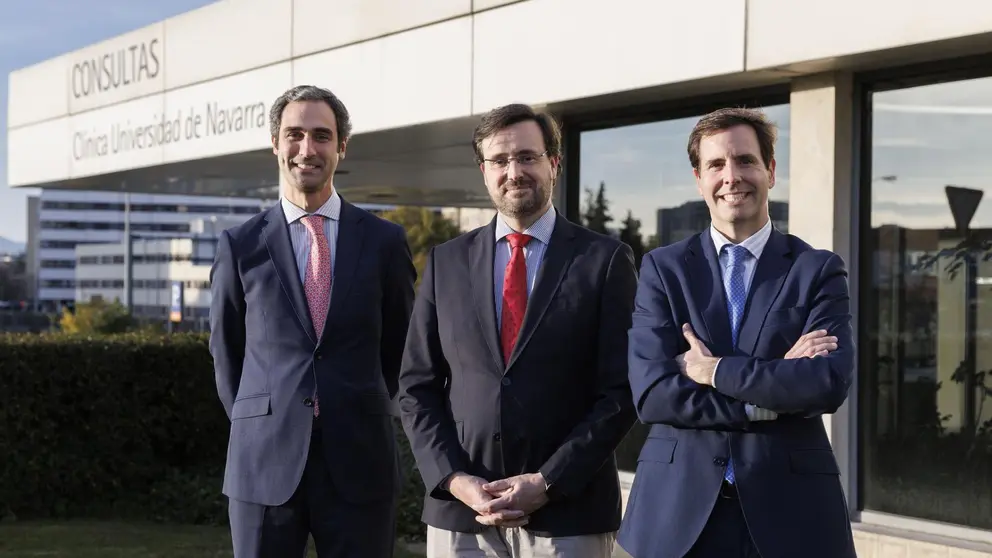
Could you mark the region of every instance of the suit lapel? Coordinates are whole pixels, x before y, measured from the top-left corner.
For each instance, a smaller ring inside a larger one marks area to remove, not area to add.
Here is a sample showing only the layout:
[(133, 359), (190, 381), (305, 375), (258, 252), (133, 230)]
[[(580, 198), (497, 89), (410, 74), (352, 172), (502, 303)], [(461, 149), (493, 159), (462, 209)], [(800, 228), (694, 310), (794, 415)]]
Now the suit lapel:
[(263, 230), (264, 241), (280, 281), (305, 332), (312, 341), (317, 342), (302, 282), (299, 277), (298, 267), (293, 249), (288, 227), (281, 203), (277, 203), (267, 211), (267, 224)]
[(498, 370), (502, 373), (504, 366), (496, 318), (494, 287), (495, 218), (489, 225), (479, 230), (472, 242), (469, 249), (469, 274), (473, 300), (482, 332)]
[[(729, 316), (723, 286), (719, 260), (708, 229), (702, 233), (698, 234), (690, 244), (686, 257), (687, 273), (693, 300), (696, 304), (704, 305), (702, 313), (703, 324), (707, 332), (695, 332), (705, 344), (708, 335), (708, 348), (717, 355), (730, 354), (732, 350), (732, 341)], [(683, 324), (676, 324), (679, 328)]]
[(341, 314), (342, 306), (346, 301), (360, 262), (364, 237), (364, 228), (360, 222), (363, 216), (362, 212), (342, 199), (340, 216), (335, 246), (331, 248), (337, 252), (334, 258), (334, 268), (327, 320), (333, 320), (335, 316)]
[(535, 285), (529, 298), (519, 336), (507, 366), (511, 367), (528, 342), (543, 317), (559, 286), (571, 261), (575, 246), (573, 241), (575, 236), (574, 226), (558, 213), (549, 245), (546, 250), (535, 280)]
[(786, 236), (773, 228), (771, 234), (759, 260), (752, 279), (738, 340), (738, 349), (748, 355), (752, 354), (762, 325), (771, 306), (777, 296), (792, 265), (791, 250)]

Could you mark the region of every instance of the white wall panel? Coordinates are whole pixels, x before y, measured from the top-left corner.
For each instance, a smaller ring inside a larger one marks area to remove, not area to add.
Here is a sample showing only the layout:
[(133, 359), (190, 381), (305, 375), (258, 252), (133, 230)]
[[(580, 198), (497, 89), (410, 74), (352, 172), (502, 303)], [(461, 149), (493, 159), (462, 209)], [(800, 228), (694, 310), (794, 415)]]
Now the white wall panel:
[(519, 0), (473, 0), (473, 11), (478, 11), (488, 9), (495, 7), (512, 3)]
[(471, 113), (471, 17), (454, 20), (294, 60), (294, 84), (313, 84), (328, 88), (341, 98), (351, 113), (355, 133), (377, 130), (466, 116)]
[(145, 95), (160, 92), (164, 89), (165, 66), (164, 23), (158, 23), (139, 30), (128, 33), (69, 54), (64, 67), (67, 74), (70, 112), (75, 113), (124, 101)]
[(227, 0), (166, 20), (165, 27), (166, 89), (171, 89), (288, 60), (291, 56), (292, 32), (292, 0)]
[(168, 162), (203, 158), (264, 148), (270, 144), (268, 112), (274, 100), (291, 86), (291, 63), (287, 61), (279, 64), (173, 91), (166, 93), (165, 110), (170, 119), (181, 122), (181, 139), (164, 146), (163, 161)]
[(65, 116), (68, 112), (68, 75), (65, 70), (66, 58), (60, 57), (10, 73), (8, 84), (8, 117), (7, 124), (8, 128)]
[(15, 186), (64, 178), (69, 176), (72, 147), (69, 116), (7, 131), (7, 162), (8, 172), (7, 181), (10, 186)]
[(634, 89), (743, 71), (745, 0), (704, 0), (669, 2), (653, 0), (531, 0), (475, 15), (473, 110), (478, 113), (508, 102), (544, 103)]
[(293, 0), (293, 56), (300, 56), (422, 26), (428, 24), (470, 14), (472, 0)]
[(88, 176), (109, 173), (125, 169), (143, 167), (162, 163), (163, 152), (162, 145), (176, 140), (177, 134), (181, 133), (181, 121), (176, 122), (174, 116), (164, 112), (164, 95), (156, 94), (120, 104), (75, 115), (71, 118), (69, 134), (71, 147), (67, 154), (70, 158), (70, 173), (72, 177)]
[(981, 0), (944, 0), (938, 3), (931, 2), (895, 0), (837, 0), (829, 2), (811, 2), (791, 0), (749, 0), (748, 12), (747, 68), (751, 70), (923, 43), (992, 31), (992, 2)]

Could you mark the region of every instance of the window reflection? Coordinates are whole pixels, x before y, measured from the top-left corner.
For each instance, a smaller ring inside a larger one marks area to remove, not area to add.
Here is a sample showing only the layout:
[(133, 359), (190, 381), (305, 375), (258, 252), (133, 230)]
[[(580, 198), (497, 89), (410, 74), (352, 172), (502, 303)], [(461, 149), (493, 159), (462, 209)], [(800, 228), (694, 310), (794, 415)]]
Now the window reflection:
[[(862, 284), (861, 306), (865, 327), (861, 339), (863, 504), (868, 509), (988, 529), (992, 527), (992, 352), (992, 206), (982, 195), (992, 187), (992, 161), (988, 156), (988, 138), (992, 132), (992, 77), (872, 94), (871, 225), (862, 237), (867, 246), (867, 265)], [(955, 222), (952, 205), (957, 206), (959, 222)]]
[[(632, 247), (639, 267), (642, 254), (656, 247), (673, 243), (704, 230), (710, 223), (708, 210), (697, 189), (686, 150), (689, 134), (700, 116), (582, 132), (580, 138), (580, 182), (582, 189), (580, 216), (583, 226), (618, 237)], [(769, 194), (771, 219), (779, 230), (787, 233), (789, 177), (789, 105), (775, 105), (763, 108), (767, 116), (780, 127), (776, 148), (776, 184)], [(616, 451), (620, 470), (632, 471), (636, 469), (637, 457), (648, 431), (648, 426), (637, 424)]]

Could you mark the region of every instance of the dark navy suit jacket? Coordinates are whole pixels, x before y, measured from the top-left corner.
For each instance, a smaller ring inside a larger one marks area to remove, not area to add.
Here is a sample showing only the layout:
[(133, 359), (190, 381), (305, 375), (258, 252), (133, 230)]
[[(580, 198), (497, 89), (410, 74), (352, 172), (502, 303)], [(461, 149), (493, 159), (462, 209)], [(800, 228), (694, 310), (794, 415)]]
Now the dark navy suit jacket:
[[(734, 459), (737, 488), (750, 533), (763, 558), (855, 558), (847, 504), (840, 484), (838, 467), (820, 415), (834, 412), (844, 402), (853, 379), (855, 353), (847, 274), (842, 258), (826, 250), (815, 250), (798, 238), (773, 231), (755, 269), (737, 345), (732, 347), (730, 325), (717, 256), (708, 231), (680, 242), (651, 251), (643, 259), (629, 339), (629, 377), (639, 419), (652, 426), (640, 456), (618, 543), (636, 558), (680, 558), (687, 553), (703, 529), (718, 496), (728, 458)], [(716, 381), (719, 390), (693, 382), (681, 373), (675, 357), (689, 349), (680, 329), (687, 322), (713, 354), (721, 358)], [(838, 349), (825, 357), (785, 360), (784, 355), (804, 333), (823, 328), (838, 339)], [(748, 421), (745, 403), (780, 413), (774, 421)]]
[(211, 273), (210, 350), (213, 356), (219, 397), (232, 423), (223, 493), (241, 501), (273, 506), (287, 502), (298, 486), (307, 460), (313, 423), (312, 395), (319, 394), (325, 457), (334, 486), (346, 500), (356, 502), (393, 498), (399, 491), (399, 470), (391, 415), (405, 338), (413, 303), (415, 272), (403, 229), (343, 201), (337, 237), (335, 268), (329, 310), (323, 336), (318, 344), (295, 258), (285, 217), (279, 204), (221, 235)]

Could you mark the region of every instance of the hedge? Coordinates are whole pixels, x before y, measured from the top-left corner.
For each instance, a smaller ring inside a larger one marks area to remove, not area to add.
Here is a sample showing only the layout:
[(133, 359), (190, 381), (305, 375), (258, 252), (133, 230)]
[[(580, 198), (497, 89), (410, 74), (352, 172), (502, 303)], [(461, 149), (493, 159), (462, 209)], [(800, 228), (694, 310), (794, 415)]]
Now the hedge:
[[(211, 360), (205, 334), (148, 335), (136, 334), (96, 337), (45, 334), (41, 335), (0, 335), (0, 518), (37, 519), (139, 519), (185, 523), (227, 525), (227, 504), (221, 490), (229, 424), (216, 394)], [(423, 487), (406, 439), (397, 421), (396, 430), (406, 477), (399, 508), (398, 533), (409, 540), (423, 540), (424, 529), (420, 521)]]

